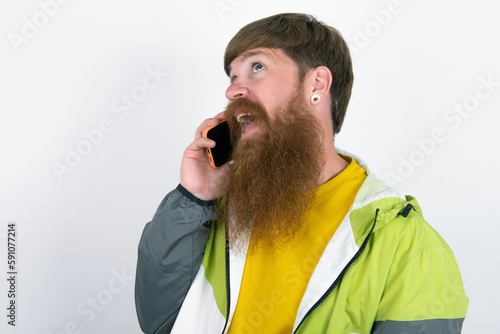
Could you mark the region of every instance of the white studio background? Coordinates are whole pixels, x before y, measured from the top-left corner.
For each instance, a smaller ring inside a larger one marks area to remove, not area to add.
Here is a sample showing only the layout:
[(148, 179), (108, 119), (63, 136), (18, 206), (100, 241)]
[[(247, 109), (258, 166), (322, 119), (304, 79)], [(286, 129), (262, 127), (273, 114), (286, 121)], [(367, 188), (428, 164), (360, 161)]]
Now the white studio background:
[[(426, 218), (451, 245), (459, 263), (471, 302), (463, 333), (491, 332), (497, 325), (500, 271), (496, 257), (500, 249), (495, 237), (500, 231), (496, 207), (500, 199), (499, 159), (500, 53), (500, 2), (492, 0), (465, 1), (395, 0), (357, 1), (287, 1), (281, 4), (260, 0), (194, 0), (188, 1), (130, 0), (88, 1), (50, 0), (0, 1), (0, 265), (2, 272), (0, 283), (0, 333), (139, 333), (133, 298), (137, 246), (144, 224), (148, 222), (165, 194), (177, 185), (181, 155), (201, 121), (221, 111), (226, 103), (224, 94), (228, 81), (222, 69), (222, 57), (226, 43), (240, 27), (253, 20), (280, 12), (307, 12), (340, 29), (352, 49), (356, 79), (348, 115), (337, 141), (339, 146), (364, 158), (373, 170), (420, 200)], [(16, 271), (16, 328), (8, 325), (7, 229), (11, 222), (16, 222)]]

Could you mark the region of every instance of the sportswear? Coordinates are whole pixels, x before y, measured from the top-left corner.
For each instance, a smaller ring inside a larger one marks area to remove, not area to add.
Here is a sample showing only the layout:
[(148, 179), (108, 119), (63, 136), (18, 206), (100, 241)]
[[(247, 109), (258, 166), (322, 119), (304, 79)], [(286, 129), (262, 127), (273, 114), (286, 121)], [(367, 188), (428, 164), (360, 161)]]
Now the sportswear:
[[(326, 247), (310, 278), (294, 321), (293, 333), (395, 333), (460, 333), (468, 305), (468, 301), (456, 260), (450, 248), (437, 232), (424, 220), (421, 209), (415, 198), (403, 195), (374, 175), (360, 160), (355, 159), (368, 173), (347, 214), (332, 237), (325, 241)], [(164, 198), (153, 218), (145, 227), (139, 245), (135, 293), (137, 314), (141, 328), (145, 333), (224, 333), (228, 328), (236, 306), (245, 260), (244, 254), (234, 254), (228, 250), (224, 223), (217, 220), (216, 203), (199, 200), (180, 185)], [(261, 307), (262, 317), (272, 307), (279, 307), (279, 295)]]

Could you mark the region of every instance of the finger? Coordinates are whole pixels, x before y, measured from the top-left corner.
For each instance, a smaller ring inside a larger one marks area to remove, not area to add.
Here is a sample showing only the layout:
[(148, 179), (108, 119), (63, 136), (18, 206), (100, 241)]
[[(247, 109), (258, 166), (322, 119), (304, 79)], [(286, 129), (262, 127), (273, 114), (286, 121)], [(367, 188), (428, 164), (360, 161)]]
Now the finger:
[(224, 111), (221, 112), (214, 116), (214, 118), (219, 120), (221, 122), (225, 120), (225, 118)]
[(187, 150), (192, 151), (198, 151), (203, 150), (207, 148), (212, 148), (215, 146), (215, 142), (212, 140), (207, 138), (201, 137), (193, 141), (187, 148)]
[(195, 138), (196, 139), (200, 137), (202, 137), (203, 132), (206, 128), (215, 126), (219, 124), (225, 120), (224, 113), (225, 112), (221, 112), (217, 114), (212, 118), (209, 118), (202, 122), (196, 131)]
[(195, 135), (195, 139), (202, 137), (203, 132), (206, 128), (215, 126), (220, 123), (219, 122), (219, 121), (213, 118), (212, 118), (204, 120), (201, 124), (200, 124), (196, 130)]
[(211, 119), (207, 119), (203, 122), (201, 124), (197, 129), (195, 135), (195, 139), (197, 139), (203, 136), (203, 132), (207, 129), (213, 127), (217, 125), (221, 122), (219, 119), (213, 118), (209, 118)]

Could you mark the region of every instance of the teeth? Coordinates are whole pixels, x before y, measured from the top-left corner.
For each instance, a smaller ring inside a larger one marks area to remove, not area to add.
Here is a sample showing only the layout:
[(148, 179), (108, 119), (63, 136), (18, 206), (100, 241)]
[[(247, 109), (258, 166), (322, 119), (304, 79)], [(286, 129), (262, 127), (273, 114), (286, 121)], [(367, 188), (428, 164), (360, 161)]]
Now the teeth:
[(250, 114), (246, 113), (240, 113), (242, 114), (238, 114), (237, 117), (237, 121), (240, 123), (242, 123), (244, 117), (251, 116)]

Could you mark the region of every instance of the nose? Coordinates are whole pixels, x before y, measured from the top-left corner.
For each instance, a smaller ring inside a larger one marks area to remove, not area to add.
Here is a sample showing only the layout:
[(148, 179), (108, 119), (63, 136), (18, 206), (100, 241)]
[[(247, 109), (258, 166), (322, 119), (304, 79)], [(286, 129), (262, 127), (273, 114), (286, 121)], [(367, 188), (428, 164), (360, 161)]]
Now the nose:
[(246, 97), (248, 95), (248, 91), (246, 87), (245, 86), (235, 82), (233, 82), (227, 89), (225, 94), (227, 99), (232, 102), (233, 101), (237, 99), (242, 97)]

